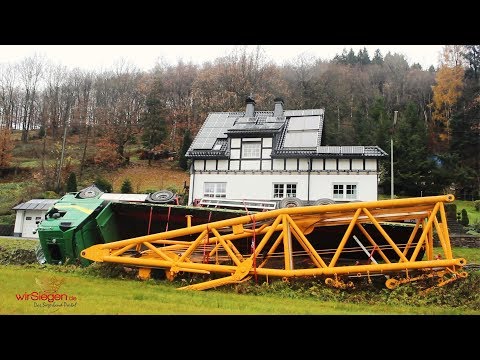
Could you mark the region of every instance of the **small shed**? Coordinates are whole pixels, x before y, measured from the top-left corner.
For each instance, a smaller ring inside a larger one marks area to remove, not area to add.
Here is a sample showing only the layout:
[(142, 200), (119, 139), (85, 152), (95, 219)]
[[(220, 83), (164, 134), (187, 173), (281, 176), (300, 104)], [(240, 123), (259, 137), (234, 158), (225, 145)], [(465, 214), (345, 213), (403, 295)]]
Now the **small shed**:
[(48, 209), (56, 203), (60, 199), (32, 199), (28, 201), (15, 206), (12, 209), (16, 211), (16, 217), (14, 229), (14, 236), (17, 237), (38, 238), (36, 231), (38, 224), (44, 217)]

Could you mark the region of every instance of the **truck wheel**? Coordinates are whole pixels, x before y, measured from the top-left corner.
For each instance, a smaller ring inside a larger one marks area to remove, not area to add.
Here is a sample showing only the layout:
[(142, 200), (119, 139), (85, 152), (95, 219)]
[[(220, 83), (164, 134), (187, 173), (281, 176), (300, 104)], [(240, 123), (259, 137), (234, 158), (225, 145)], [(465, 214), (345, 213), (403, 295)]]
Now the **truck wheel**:
[(303, 206), (303, 201), (298, 198), (294, 197), (287, 197), (285, 198), (284, 198), (280, 201), (279, 206), (281, 208), (295, 207), (299, 207)]
[(94, 187), (90, 187), (83, 190), (77, 195), (79, 197), (77, 198), (85, 199), (94, 198), (101, 194), (101, 192), (98, 188)]
[(150, 202), (157, 203), (167, 203), (171, 201), (175, 198), (175, 194), (172, 191), (168, 190), (162, 190), (155, 192), (156, 193), (149, 194), (146, 200)]
[(318, 198), (315, 202), (314, 200), (313, 206), (323, 205), (334, 204), (335, 202), (334, 200), (327, 198), (323, 198), (319, 199)]

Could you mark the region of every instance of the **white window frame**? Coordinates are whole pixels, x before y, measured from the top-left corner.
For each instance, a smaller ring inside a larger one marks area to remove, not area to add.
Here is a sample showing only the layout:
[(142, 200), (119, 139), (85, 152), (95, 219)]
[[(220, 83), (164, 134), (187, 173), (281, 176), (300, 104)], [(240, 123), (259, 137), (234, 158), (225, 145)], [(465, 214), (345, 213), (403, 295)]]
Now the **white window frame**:
[(204, 188), (203, 197), (208, 198), (226, 198), (226, 182), (205, 182), (204, 184)]
[(332, 198), (335, 200), (345, 200), (349, 201), (358, 199), (358, 183), (333, 183), (332, 186)]
[(242, 159), (260, 159), (261, 157), (261, 150), (262, 152), (261, 142), (255, 142), (243, 142), (242, 145)]
[(273, 199), (282, 199), (286, 197), (296, 197), (297, 195), (297, 188), (298, 184), (296, 183), (273, 183), (273, 196), (272, 194)]

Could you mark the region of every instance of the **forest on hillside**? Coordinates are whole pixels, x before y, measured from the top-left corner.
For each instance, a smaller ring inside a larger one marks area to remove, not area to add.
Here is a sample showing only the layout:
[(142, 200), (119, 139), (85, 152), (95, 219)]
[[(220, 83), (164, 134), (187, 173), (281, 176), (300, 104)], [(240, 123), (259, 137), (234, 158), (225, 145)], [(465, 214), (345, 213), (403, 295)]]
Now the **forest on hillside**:
[[(295, 61), (279, 66), (267, 60), (260, 46), (253, 50), (241, 46), (226, 56), (199, 65), (180, 61), (175, 64), (158, 63), (151, 71), (144, 72), (121, 60), (113, 69), (92, 72), (79, 69), (69, 70), (61, 64), (54, 64), (37, 55), (26, 58), (16, 63), (0, 64), (0, 168), (12, 167), (14, 141), (12, 132), (20, 133), (19, 142), (26, 144), (34, 138), (43, 140), (43, 149), (40, 155), (45, 190), (53, 190), (55, 176), (65, 164), (60, 161), (62, 144), (74, 136), (82, 145), (82, 150), (67, 155), (78, 158), (80, 173), (87, 166), (114, 168), (129, 164), (127, 145), (139, 138), (147, 157), (164, 152), (176, 155), (183, 169), (188, 167), (183, 154), (210, 111), (244, 111), (245, 97), (254, 95), (257, 110), (273, 110), (273, 98), (284, 98), (286, 109), (325, 108), (324, 145), (377, 145), (390, 154), (390, 140), (393, 136), (395, 194), (414, 196), (454, 192), (457, 197), (472, 200), (480, 198), (480, 45), (445, 45), (442, 58), (438, 65), (425, 70), (418, 64), (409, 64), (404, 55), (396, 53), (383, 54), (378, 50), (370, 55), (365, 48), (356, 52), (347, 49), (328, 60), (301, 55)], [(387, 194), (390, 184), (390, 157), (382, 160), (381, 184)], [(394, 112), (399, 116), (394, 125)]]

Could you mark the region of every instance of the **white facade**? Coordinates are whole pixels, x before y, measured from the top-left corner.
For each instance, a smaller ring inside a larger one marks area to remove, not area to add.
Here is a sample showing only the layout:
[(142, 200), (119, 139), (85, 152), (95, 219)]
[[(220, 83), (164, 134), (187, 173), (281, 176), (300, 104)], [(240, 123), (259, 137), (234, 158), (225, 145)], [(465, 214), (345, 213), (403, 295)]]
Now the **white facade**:
[[(274, 191), (275, 185), (288, 184), (294, 185), (294, 196), (305, 201), (313, 201), (326, 198), (338, 201), (351, 201), (355, 200), (368, 201), (377, 201), (377, 173), (366, 173), (349, 172), (344, 174), (340, 172), (321, 172), (315, 171), (311, 172), (285, 173), (263, 173), (251, 171), (237, 174), (222, 172), (209, 173), (203, 172), (190, 177), (190, 190), (189, 205), (196, 200), (209, 196), (204, 189), (212, 184), (224, 184), (225, 192), (215, 193), (213, 197), (219, 197), (223, 196), (228, 199), (242, 199), (270, 201), (275, 200), (280, 200), (288, 195), (284, 192), (282, 197), (275, 197)], [(347, 194), (346, 188), (348, 184), (354, 194)], [(338, 188), (343, 185), (343, 189)], [(337, 191), (333, 192), (335, 187)]]
[(35, 230), (37, 229), (38, 224), (37, 222), (41, 221), (44, 217), (47, 211), (48, 210), (16, 210), (16, 217), (14, 229), (14, 236), (18, 237), (37, 238), (39, 237)]
[(283, 100), (276, 98), (274, 111), (254, 111), (255, 102), (247, 97), (245, 113), (210, 113), (186, 154), (192, 159), (188, 205), (195, 205), (202, 199), (219, 199), (273, 201), (279, 202), (285, 198), (297, 198), (307, 205), (319, 200), (329, 199), (337, 202), (362, 201), (376, 201), (377, 197), (379, 167), (378, 160), (387, 154), (376, 146), (326, 146), (321, 143), (324, 113), (324, 109), (283, 110)]
[(44, 219), (48, 209), (59, 199), (33, 199), (18, 205), (13, 208), (16, 212), (16, 218), (14, 228), (14, 237), (38, 238), (36, 231), (39, 222)]

